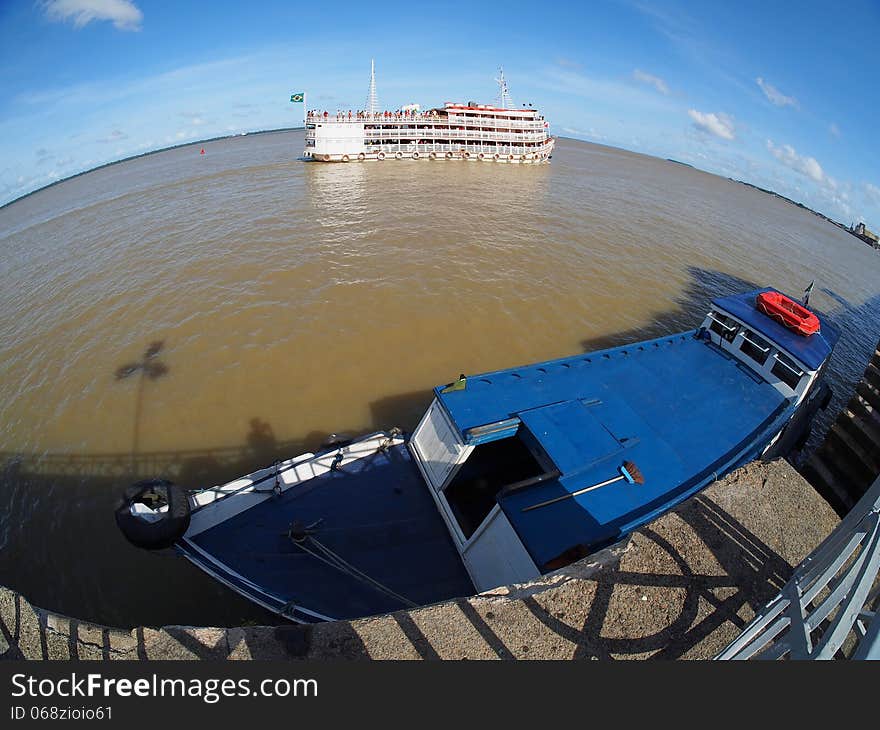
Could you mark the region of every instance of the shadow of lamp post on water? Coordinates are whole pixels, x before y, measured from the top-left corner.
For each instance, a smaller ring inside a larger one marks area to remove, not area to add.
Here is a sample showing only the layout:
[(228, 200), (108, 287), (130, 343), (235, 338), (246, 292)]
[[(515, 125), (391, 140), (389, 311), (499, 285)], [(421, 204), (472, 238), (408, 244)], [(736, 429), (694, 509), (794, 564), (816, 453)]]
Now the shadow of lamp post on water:
[(147, 348), (139, 361), (127, 363), (117, 368), (115, 372), (115, 380), (120, 381), (135, 375), (140, 375), (137, 392), (134, 421), (132, 452), (132, 461), (133, 463), (138, 450), (143, 399), (144, 385), (146, 379), (155, 380), (167, 374), (169, 368), (165, 363), (157, 359), (164, 346), (164, 341), (154, 341)]

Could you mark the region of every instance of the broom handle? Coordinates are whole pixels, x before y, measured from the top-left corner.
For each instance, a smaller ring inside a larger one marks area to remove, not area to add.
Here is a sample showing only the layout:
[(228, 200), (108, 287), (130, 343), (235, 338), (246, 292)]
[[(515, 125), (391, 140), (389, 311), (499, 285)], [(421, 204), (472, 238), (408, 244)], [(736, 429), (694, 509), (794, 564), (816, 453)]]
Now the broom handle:
[(526, 512), (558, 502), (608, 485), (626, 478), (622, 475), (618, 476), (597, 484), (539, 503), (522, 509), (521, 512)]

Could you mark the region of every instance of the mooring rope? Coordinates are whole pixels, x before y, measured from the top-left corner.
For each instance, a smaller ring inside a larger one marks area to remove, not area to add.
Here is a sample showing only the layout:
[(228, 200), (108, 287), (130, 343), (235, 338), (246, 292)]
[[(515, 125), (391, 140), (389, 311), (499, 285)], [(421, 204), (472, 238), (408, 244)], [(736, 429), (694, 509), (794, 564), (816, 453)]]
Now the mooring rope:
[[(304, 540), (293, 540), (294, 544), (308, 554), (331, 567), (358, 580), (366, 583), (381, 592), (399, 601), (409, 608), (415, 608), (419, 605), (394, 591), (356, 568), (313, 537), (307, 534)], [(305, 544), (306, 539), (311, 541), (320, 553), (309, 549)]]

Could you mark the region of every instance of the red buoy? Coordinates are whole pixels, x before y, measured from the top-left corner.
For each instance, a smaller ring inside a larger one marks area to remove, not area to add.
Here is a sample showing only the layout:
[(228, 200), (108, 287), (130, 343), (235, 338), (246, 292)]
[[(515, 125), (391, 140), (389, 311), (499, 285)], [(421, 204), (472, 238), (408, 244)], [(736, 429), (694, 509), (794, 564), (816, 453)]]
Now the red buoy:
[(203, 147), (200, 152), (201, 155), (204, 155), (205, 154), (205, 150)]
[(816, 315), (808, 309), (786, 296), (777, 292), (764, 292), (758, 295), (756, 302), (756, 307), (765, 314), (779, 321), (785, 326), (804, 336), (809, 336), (819, 331), (820, 323)]

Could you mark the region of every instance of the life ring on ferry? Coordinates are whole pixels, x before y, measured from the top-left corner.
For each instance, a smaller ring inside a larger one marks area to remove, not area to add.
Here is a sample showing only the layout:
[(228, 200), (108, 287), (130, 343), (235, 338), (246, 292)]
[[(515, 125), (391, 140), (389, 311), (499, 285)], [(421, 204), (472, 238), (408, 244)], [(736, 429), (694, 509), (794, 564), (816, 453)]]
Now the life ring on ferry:
[(400, 151), (395, 154), (395, 158), (398, 160), (402, 159), (403, 155)]
[(446, 158), (448, 159), (452, 159), (453, 157), (453, 153), (450, 151), (449, 150), (446, 154)]
[(347, 155), (343, 155), (341, 159), (342, 159), (343, 162), (348, 162), (349, 160), (349, 156)]
[(463, 156), (464, 159), (470, 159), (470, 155), (471, 156), (469, 152), (464, 152), (462, 156)]
[(413, 152), (412, 157), (412, 159), (419, 159), (420, 156), (418, 152)]
[(359, 153), (358, 156), (358, 160), (361, 161), (365, 160), (365, 154), (363, 153)]
[(325, 154), (323, 157), (323, 161), (328, 162), (329, 162), (331, 158), (329, 154)]
[(496, 161), (497, 161), (500, 159), (500, 155), (497, 153), (496, 152), (493, 156), (493, 160)]
[(385, 153), (383, 152), (379, 152), (377, 156), (377, 159), (380, 160), (380, 161), (385, 159)]
[(513, 154), (509, 154), (508, 156), (508, 160), (511, 161), (512, 161), (516, 158), (515, 157)]
[(483, 153), (479, 153), (478, 155), (478, 159), (481, 161), (485, 159), (485, 155)]
[(126, 489), (115, 510), (115, 517), (118, 527), (128, 541), (137, 547), (152, 550), (158, 550), (170, 547), (185, 534), (190, 525), (191, 509), (189, 498), (185, 490), (169, 481), (160, 479), (139, 481)]
[(430, 154), (429, 152), (429, 159), (434, 160), (435, 160), (437, 156), (435, 152), (431, 152)]

